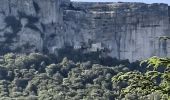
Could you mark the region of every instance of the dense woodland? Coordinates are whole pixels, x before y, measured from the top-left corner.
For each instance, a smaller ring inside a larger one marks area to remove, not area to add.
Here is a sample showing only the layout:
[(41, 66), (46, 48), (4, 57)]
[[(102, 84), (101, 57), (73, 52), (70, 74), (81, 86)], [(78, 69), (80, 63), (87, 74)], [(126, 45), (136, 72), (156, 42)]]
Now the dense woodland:
[[(73, 55), (71, 60), (71, 56), (63, 57), (67, 55), (63, 55), (62, 59), (57, 57), (53, 55), (45, 55), (38, 53), (24, 54), (20, 55), (11, 53), (8, 53), (1, 57), (0, 60), (0, 100), (170, 100), (170, 59), (164, 58), (153, 57), (149, 59), (145, 60), (141, 62), (130, 63), (127, 61), (121, 61), (114, 59), (108, 58), (104, 58), (92, 57), (89, 55), (81, 55), (79, 61), (76, 61), (75, 57), (80, 57), (76, 55)], [(94, 58), (94, 60), (90, 59), (88, 62), (88, 58)], [(96, 54), (91, 54), (94, 56), (99, 56)]]

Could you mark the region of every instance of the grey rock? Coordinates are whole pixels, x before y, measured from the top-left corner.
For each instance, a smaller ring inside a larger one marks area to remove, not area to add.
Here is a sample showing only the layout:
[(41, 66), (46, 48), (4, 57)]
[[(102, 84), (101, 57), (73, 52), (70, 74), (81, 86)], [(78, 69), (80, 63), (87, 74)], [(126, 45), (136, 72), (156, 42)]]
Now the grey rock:
[(160, 41), (159, 37), (164, 36), (169, 36), (170, 34), (169, 8), (167, 4), (156, 4), (134, 3), (93, 3), (75, 2), (71, 2), (68, 0), (0, 0), (0, 45), (1, 47), (5, 45), (10, 51), (17, 52), (31, 52), (38, 51), (43, 52), (44, 49), (46, 49), (51, 53), (57, 54), (57, 50), (69, 45), (77, 49), (85, 48), (83, 52), (94, 52), (97, 50), (105, 50), (104, 55), (105, 57), (106, 55), (120, 59), (128, 59), (131, 61), (139, 60), (154, 56), (166, 57), (170, 55), (169, 49), (170, 41), (165, 39), (161, 40)]

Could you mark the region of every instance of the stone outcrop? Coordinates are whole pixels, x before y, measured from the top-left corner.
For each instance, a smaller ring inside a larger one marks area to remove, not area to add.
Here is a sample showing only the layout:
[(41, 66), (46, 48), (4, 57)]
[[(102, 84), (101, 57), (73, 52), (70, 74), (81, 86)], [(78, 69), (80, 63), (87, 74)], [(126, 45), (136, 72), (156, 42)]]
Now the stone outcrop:
[(131, 61), (140, 60), (148, 57), (155, 56), (159, 56), (163, 57), (170, 56), (169, 47), (170, 44), (168, 39), (164, 36), (170, 36), (170, 22), (169, 20), (170, 12), (169, 8), (167, 4), (155, 4), (133, 3), (95, 3), (71, 2), (68, 0), (0, 0), (0, 54), (3, 54), (7, 52), (21, 52), (25, 53), (34, 51), (56, 53), (60, 49), (66, 46), (71, 46), (75, 49), (83, 49), (83, 51), (89, 52), (102, 51), (106, 55), (120, 59), (128, 59)]

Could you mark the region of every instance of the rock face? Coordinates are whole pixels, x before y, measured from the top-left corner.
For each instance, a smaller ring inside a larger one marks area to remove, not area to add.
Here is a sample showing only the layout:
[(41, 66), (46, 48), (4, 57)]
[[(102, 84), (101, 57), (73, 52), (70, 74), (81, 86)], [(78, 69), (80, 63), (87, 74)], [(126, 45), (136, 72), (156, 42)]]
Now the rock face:
[(167, 4), (155, 4), (133, 3), (89, 3), (71, 2), (68, 0), (0, 0), (0, 54), (3, 54), (7, 52), (21, 52), (25, 53), (34, 51), (56, 53), (58, 50), (67, 46), (71, 46), (75, 49), (82, 49), (86, 52), (92, 52), (101, 51), (106, 57), (106, 55), (120, 59), (128, 59), (131, 61), (140, 60), (149, 57), (154, 56), (158, 56), (163, 57), (170, 56), (169, 41), (165, 36), (170, 36), (170, 10)]

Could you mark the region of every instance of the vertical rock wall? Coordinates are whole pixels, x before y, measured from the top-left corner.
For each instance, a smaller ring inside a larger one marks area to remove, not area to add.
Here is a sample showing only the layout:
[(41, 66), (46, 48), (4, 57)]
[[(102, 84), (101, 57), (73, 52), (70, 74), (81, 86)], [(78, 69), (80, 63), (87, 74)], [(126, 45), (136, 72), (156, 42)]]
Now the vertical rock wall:
[(159, 39), (160, 37), (165, 36), (170, 36), (169, 25), (168, 5), (164, 4), (156, 4), (132, 3), (76, 3), (78, 2), (72, 4), (72, 10), (69, 9), (64, 11), (64, 21), (68, 25), (66, 33), (69, 33), (69, 38), (72, 37), (71, 41), (68, 42), (74, 44), (77, 42), (84, 42), (88, 43), (89, 40), (93, 41), (92, 44), (101, 43), (103, 47), (109, 49), (108, 55), (115, 57), (119, 59), (128, 59), (132, 61), (138, 60), (153, 56), (159, 56), (164, 57), (169, 56), (169, 41), (165, 39)]
[(42, 52), (50, 40), (49, 37), (52, 34), (56, 34), (62, 29), (60, 29), (63, 23), (62, 12), (62, 8), (59, 6), (63, 3), (62, 2), (61, 0), (0, 0), (0, 46), (1, 46), (0, 50), (0, 54), (3, 54), (7, 52), (23, 52), (23, 53), (27, 52), (31, 52), (38, 51)]
[(96, 50), (102, 51), (106, 55), (120, 59), (128, 59), (132, 61), (138, 60), (153, 56), (159, 56), (164, 57), (170, 55), (169, 51), (169, 41), (164, 37), (160, 39), (161, 36), (170, 36), (169, 18), (170, 14), (168, 8), (169, 10), (168, 4), (155, 4), (133, 3), (87, 3), (71, 2), (68, 0), (0, 0), (0, 54), (3, 54), (7, 52), (22, 52), (24, 53), (37, 51), (54, 53), (58, 50), (66, 46), (71, 46), (77, 49), (84, 48), (84, 51), (89, 52), (93, 52)]

